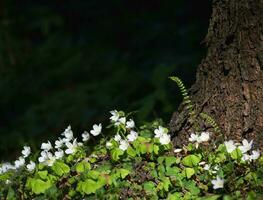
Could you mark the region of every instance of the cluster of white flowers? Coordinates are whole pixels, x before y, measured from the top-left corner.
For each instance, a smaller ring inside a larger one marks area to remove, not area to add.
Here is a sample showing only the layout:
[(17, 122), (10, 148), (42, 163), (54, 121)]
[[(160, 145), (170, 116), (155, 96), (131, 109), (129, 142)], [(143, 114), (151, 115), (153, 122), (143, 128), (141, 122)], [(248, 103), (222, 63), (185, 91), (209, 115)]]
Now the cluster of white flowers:
[[(72, 154), (76, 152), (78, 147), (83, 145), (81, 144), (83, 143), (79, 143), (76, 141), (78, 140), (73, 137), (73, 133), (71, 129), (71, 126), (68, 126), (62, 134), (63, 138), (59, 138), (55, 141), (55, 145), (54, 149), (50, 141), (45, 142), (47, 143), (42, 143), (40, 148), (42, 151), (41, 150), (40, 155), (38, 158), (39, 163), (41, 163), (48, 166), (52, 166), (56, 160), (61, 159), (63, 158), (64, 154)], [(20, 168), (25, 166), (28, 171), (30, 172), (34, 171), (35, 167), (36, 167), (36, 163), (29, 159), (27, 164), (26, 165), (26, 160), (29, 156), (31, 153), (31, 148), (28, 146), (24, 146), (23, 150), (22, 151), (22, 156), (21, 156), (16, 160), (15, 160), (13, 165), (10, 163), (3, 163), (0, 168), (0, 174), (7, 172), (9, 170), (15, 170), (20, 169)], [(99, 131), (95, 128), (94, 129), (94, 134), (98, 135)]]
[[(132, 129), (136, 128), (135, 127), (135, 123), (134, 120), (130, 119), (127, 121), (125, 116), (121, 116), (119, 111), (118, 113), (118, 111), (116, 110), (110, 111), (111, 116), (110, 119), (114, 124), (116, 126), (118, 126), (123, 125), (129, 133), (126, 137), (122, 138), (121, 135), (117, 134), (114, 136), (114, 140), (119, 143), (119, 149), (123, 150), (123, 151), (127, 150), (130, 144), (128, 143), (135, 141), (138, 137), (138, 133)], [(109, 148), (113, 145), (109, 142), (107, 142), (105, 146)]]
[(247, 161), (252, 162), (250, 161), (257, 160), (260, 156), (260, 152), (257, 150), (253, 150), (251, 154), (247, 153), (252, 149), (253, 140), (252, 139), (249, 143), (245, 138), (242, 142), (242, 145), (237, 144), (239, 143), (235, 143), (233, 142), (235, 141), (231, 140), (224, 142), (224, 144), (228, 153), (231, 153), (238, 148), (242, 153), (242, 159), (243, 161)]
[(199, 144), (205, 142), (209, 141), (210, 137), (210, 136), (209, 132), (201, 132), (200, 136), (199, 134), (194, 134), (193, 132), (190, 136), (189, 141), (191, 142), (195, 142), (196, 148), (198, 148)]
[[(41, 150), (40, 156), (38, 159), (39, 163), (41, 163), (48, 166), (52, 166), (56, 160), (62, 159), (63, 158), (65, 154), (73, 154), (77, 151), (78, 147), (83, 145), (83, 143), (79, 142), (77, 142), (77, 139), (73, 137), (73, 132), (71, 128), (71, 126), (68, 126), (62, 134), (61, 133), (62, 138), (58, 138), (55, 142), (55, 146), (54, 149), (52, 145), (49, 140), (47, 143), (42, 143), (41, 146), (42, 152)], [(32, 165), (28, 167), (32, 167)]]
[(31, 153), (31, 148), (28, 146), (24, 146), (22, 152), (21, 150), (22, 155), (18, 159), (14, 161), (14, 164), (8, 163), (3, 163), (0, 168), (0, 174), (4, 173), (10, 170), (17, 170), (24, 166), (25, 166), (26, 162), (26, 158), (28, 158)]
[[(218, 173), (219, 167), (218, 165), (210, 166), (212, 165), (208, 164), (204, 161), (203, 161), (198, 164), (201, 166), (202, 166), (204, 165), (203, 169), (210, 172), (210, 173), (215, 174), (216, 174)], [(216, 178), (216, 179), (211, 180), (211, 182), (213, 186), (214, 189), (219, 189), (224, 187), (224, 179), (221, 178), (217, 175)]]
[(161, 126), (159, 126), (157, 130), (156, 128), (154, 131), (156, 139), (157, 138), (159, 138), (159, 140), (162, 145), (166, 145), (170, 143), (171, 142), (170, 135), (168, 133), (168, 129)]
[[(71, 126), (68, 126), (58, 139), (55, 141), (54, 148), (50, 141), (41, 144), (41, 150), (40, 155), (38, 158), (38, 162), (47, 166), (52, 166), (55, 162), (57, 160), (63, 159), (65, 155), (75, 154), (83, 143), (78, 141), (73, 135), (73, 131), (71, 130)], [(135, 130), (135, 122), (131, 119), (127, 120), (123, 112), (115, 110), (110, 111), (111, 115), (110, 119), (113, 125), (119, 129), (117, 130), (124, 130), (124, 133), (120, 131), (113, 138), (118, 144), (118, 148), (123, 151), (127, 150), (130, 144), (138, 138), (138, 134)], [(10, 170), (17, 170), (23, 167), (29, 172), (33, 172), (36, 167), (36, 163), (29, 159), (31, 152), (31, 148), (28, 146), (24, 146), (20, 157), (12, 163), (2, 163), (0, 166), (0, 174), (4, 173)], [(224, 143), (227, 152), (230, 153), (238, 149), (242, 152), (242, 161), (246, 161), (250, 162), (259, 158), (261, 153), (257, 150), (252, 150), (253, 139), (249, 143), (245, 138), (240, 145), (232, 140), (226, 141)], [(219, 189), (224, 187), (224, 181), (218, 174), (220, 166), (216, 165), (212, 166), (212, 165), (203, 161), (198, 164), (211, 175), (215, 178), (211, 182), (214, 189)], [(171, 141), (171, 137), (168, 133), (168, 129), (160, 126), (154, 130), (155, 138), (159, 139), (160, 144), (165, 145), (169, 144)], [(203, 132), (199, 133), (192, 133), (190, 136), (189, 141), (194, 143), (198, 149), (199, 144), (209, 141), (210, 137), (209, 132)], [(82, 141), (85, 142), (90, 139), (91, 135), (95, 137), (101, 134), (102, 130), (102, 124), (94, 124), (90, 132), (84, 131), (82, 135)], [(113, 144), (109, 140), (106, 144), (106, 148), (112, 148)], [(183, 149), (174, 149), (174, 153), (180, 153), (182, 150), (187, 151), (184, 147)], [(93, 153), (90, 157), (97, 157)]]
[(113, 111), (110, 111), (111, 116), (112, 115), (110, 118), (113, 123), (114, 121), (114, 125), (117, 126), (122, 125), (120, 124), (125, 125), (126, 125), (126, 117), (120, 115), (120, 114), (121, 113), (116, 110), (111, 110)]
[[(233, 140), (225, 141), (224, 144), (228, 153), (232, 153), (234, 151), (238, 148), (242, 153), (242, 160), (245, 161), (250, 161), (258, 159), (260, 156), (260, 152), (258, 151), (253, 150), (251, 154), (248, 154), (249, 150), (250, 152), (252, 148), (253, 141), (252, 139), (249, 143), (245, 138), (242, 142), (242, 145), (238, 143), (234, 143), (234, 141)], [(199, 165), (204, 165), (203, 169), (212, 173), (213, 174), (217, 174), (219, 167), (218, 165), (212, 166), (204, 162), (200, 162)], [(221, 178), (217, 175), (216, 179), (214, 179), (210, 182), (212, 183), (214, 189), (219, 189), (224, 187), (224, 179)], [(202, 133), (199, 137), (199, 138), (195, 135), (193, 134), (189, 140), (190, 141), (194, 141), (198, 143), (204, 141), (208, 141), (209, 137), (208, 132), (207, 134), (203, 134), (203, 136), (202, 138)]]
[(101, 123), (99, 124), (95, 124), (94, 123), (93, 128), (90, 132), (90, 133), (86, 131), (84, 131), (83, 135), (82, 133), (82, 138), (83, 142), (85, 142), (89, 140), (90, 138), (90, 134), (96, 137), (97, 136), (101, 134), (102, 130), (102, 125)]

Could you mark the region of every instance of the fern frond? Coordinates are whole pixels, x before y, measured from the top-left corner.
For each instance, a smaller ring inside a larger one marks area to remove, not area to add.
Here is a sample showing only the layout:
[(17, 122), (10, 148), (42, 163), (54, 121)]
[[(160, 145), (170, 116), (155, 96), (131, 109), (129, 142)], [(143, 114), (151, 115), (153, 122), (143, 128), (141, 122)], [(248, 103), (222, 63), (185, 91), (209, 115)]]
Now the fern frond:
[(206, 122), (212, 126), (215, 132), (219, 133), (221, 132), (219, 127), (216, 121), (211, 116), (206, 113), (202, 112), (203, 113), (200, 113), (201, 118), (203, 118)]
[(184, 85), (180, 78), (176, 77), (172, 76), (174, 77), (168, 77), (172, 80), (175, 81), (180, 90), (181, 94), (183, 97), (183, 105), (184, 103), (190, 115), (194, 117), (195, 115), (195, 113), (193, 109), (194, 105), (193, 107), (192, 101), (191, 101), (185, 86)]

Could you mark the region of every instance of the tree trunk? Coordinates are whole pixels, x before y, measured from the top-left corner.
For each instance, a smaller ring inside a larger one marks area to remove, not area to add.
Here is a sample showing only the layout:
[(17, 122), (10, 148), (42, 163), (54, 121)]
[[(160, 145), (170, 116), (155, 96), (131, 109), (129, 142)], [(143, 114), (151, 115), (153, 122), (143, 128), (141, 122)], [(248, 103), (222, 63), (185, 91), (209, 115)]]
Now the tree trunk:
[[(197, 113), (203, 112), (207, 113), (215, 119), (226, 138), (241, 141), (242, 138), (253, 139), (257, 147), (263, 149), (263, 49), (263, 0), (213, 0), (213, 9), (207, 35), (205, 41), (208, 49), (206, 57), (198, 67), (196, 78), (196, 82), (190, 90), (191, 98)], [(170, 123), (170, 129), (174, 136), (173, 141), (175, 145), (180, 145), (188, 140), (189, 134), (194, 130), (189, 121), (189, 115), (187, 115), (186, 109), (181, 105), (178, 112), (174, 113)]]

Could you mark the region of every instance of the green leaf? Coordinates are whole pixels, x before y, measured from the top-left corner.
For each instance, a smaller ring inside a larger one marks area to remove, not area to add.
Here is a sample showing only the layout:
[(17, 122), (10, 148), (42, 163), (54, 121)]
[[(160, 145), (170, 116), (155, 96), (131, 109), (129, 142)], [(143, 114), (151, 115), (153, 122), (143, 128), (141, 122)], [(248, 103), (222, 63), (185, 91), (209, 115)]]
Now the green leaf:
[(168, 176), (176, 176), (180, 171), (181, 170), (177, 167), (166, 167), (166, 173), (164, 173)]
[(95, 170), (90, 170), (87, 175), (88, 177), (89, 178), (93, 178), (91, 179), (97, 180), (100, 175), (100, 172), (99, 172)]
[(169, 167), (175, 163), (176, 163), (177, 158), (173, 156), (168, 156), (170, 157), (165, 157), (165, 163), (166, 167)]
[(161, 156), (157, 158), (157, 162), (160, 164), (162, 164), (162, 163), (164, 160), (166, 158)]
[(257, 199), (257, 195), (254, 191), (250, 191), (248, 194), (247, 198), (245, 199), (248, 200), (253, 200)]
[(51, 168), (58, 176), (61, 176), (70, 172), (70, 167), (66, 164), (62, 162), (58, 161), (57, 160)]
[(38, 174), (41, 179), (46, 180), (47, 179), (48, 171), (46, 170), (42, 171), (38, 171)]
[(159, 146), (157, 145), (153, 145), (153, 150), (156, 155), (158, 155), (159, 151)]
[(186, 166), (193, 167), (198, 165), (201, 159), (197, 156), (195, 155), (189, 155), (185, 157), (184, 157), (182, 161), (182, 163)]
[(15, 190), (14, 192), (13, 188), (9, 187), (8, 192), (6, 199), (7, 200), (15, 200), (16, 199), (15, 194)]
[(192, 168), (185, 168), (184, 171), (185, 174), (188, 179), (192, 177), (195, 173), (195, 170)]
[(118, 148), (115, 148), (111, 150), (111, 156), (114, 161), (116, 161), (120, 159), (120, 156), (124, 154), (124, 150), (123, 152), (122, 150)]
[(83, 172), (91, 169), (91, 167), (90, 163), (86, 162), (87, 161), (83, 161), (79, 163), (76, 165), (76, 170), (78, 173), (82, 173)]
[(241, 158), (243, 154), (242, 153), (240, 149), (238, 148), (236, 148), (232, 153), (231, 151), (231, 155), (230, 153), (232, 159), (235, 159), (236, 160)]
[(127, 154), (132, 157), (135, 157), (136, 156), (136, 152), (130, 145), (127, 150)]
[(192, 194), (190, 195), (198, 195), (200, 192), (200, 190), (196, 185), (195, 181), (191, 180), (184, 180), (184, 185), (187, 190)]
[(30, 178), (27, 181), (27, 188), (31, 189), (34, 194), (38, 194), (45, 193), (45, 191), (51, 187), (53, 185), (50, 180), (44, 181), (40, 179), (36, 179)]
[(130, 171), (126, 169), (122, 169), (124, 168), (118, 170), (120, 174), (120, 176), (123, 180), (128, 174), (129, 176)]
[(157, 186), (157, 190), (163, 190), (167, 192), (169, 191), (169, 188), (171, 185), (170, 179), (167, 177), (162, 177), (161, 180)]
[(79, 182), (78, 187), (77, 185), (77, 190), (83, 192), (87, 194), (90, 194), (95, 193), (98, 188), (97, 182), (91, 179), (88, 179), (84, 182)]
[(231, 196), (227, 195), (224, 195), (223, 198), (223, 200), (233, 200)]
[(159, 176), (164, 176), (165, 174), (165, 167), (162, 165), (160, 165), (157, 167)]
[(181, 196), (182, 198), (182, 193), (178, 192), (176, 192), (172, 194), (170, 192), (168, 195), (167, 200), (178, 200), (182, 199)]
[(216, 163), (224, 162), (226, 159), (226, 157), (224, 153), (220, 153), (218, 154), (217, 155), (217, 156), (215, 160)]
[(142, 154), (148, 153), (147, 152), (147, 148), (146, 144), (141, 144), (138, 148), (139, 152)]
[(156, 191), (155, 184), (151, 181), (143, 183), (143, 188), (146, 192), (147, 193), (151, 193), (149, 194), (156, 193)]

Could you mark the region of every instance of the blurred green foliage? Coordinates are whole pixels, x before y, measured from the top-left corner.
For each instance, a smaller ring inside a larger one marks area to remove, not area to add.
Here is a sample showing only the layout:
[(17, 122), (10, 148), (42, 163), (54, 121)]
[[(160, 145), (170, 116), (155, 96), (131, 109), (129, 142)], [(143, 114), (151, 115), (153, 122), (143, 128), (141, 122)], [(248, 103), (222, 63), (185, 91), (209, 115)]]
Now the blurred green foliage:
[(121, 1), (117, 0), (107, 1), (90, 0), (40, 1), (27, 0), (23, 1), (5, 0), (0, 3), (0, 90), (1, 94), (0, 103), (0, 158), (11, 158), (23, 144), (28, 143), (32, 146), (39, 145), (40, 141), (56, 137), (70, 123), (75, 131), (81, 133), (84, 129), (88, 130), (93, 122), (108, 120), (107, 111), (117, 108), (128, 111), (138, 110), (139, 120), (162, 116), (167, 122), (171, 114), (181, 100), (175, 85), (168, 80), (168, 76), (176, 74), (181, 77), (188, 86), (194, 82), (195, 69), (205, 52), (204, 48), (200, 43), (204, 39), (210, 15), (210, 1), (179, 0), (157, 1)]

